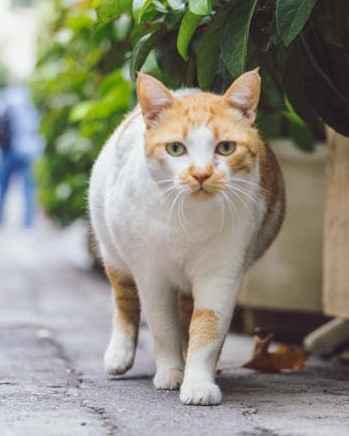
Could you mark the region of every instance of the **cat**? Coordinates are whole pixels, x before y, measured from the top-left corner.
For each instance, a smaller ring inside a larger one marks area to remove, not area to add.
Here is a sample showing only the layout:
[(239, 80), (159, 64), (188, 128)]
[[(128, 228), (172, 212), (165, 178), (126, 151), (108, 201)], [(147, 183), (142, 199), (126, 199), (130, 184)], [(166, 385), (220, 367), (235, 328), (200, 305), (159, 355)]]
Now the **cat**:
[(217, 361), (231, 321), (238, 292), (248, 268), (262, 255), (278, 234), (284, 217), (285, 203), (284, 183), (278, 163), (271, 149), (263, 143), (254, 125), (261, 89), (261, 79), (257, 69), (245, 73), (235, 80), (223, 96), (194, 89), (171, 91), (155, 78), (140, 72), (137, 78), (137, 93), (139, 104), (116, 130), (102, 150), (92, 170), (89, 193), (90, 218), (107, 275), (111, 283), (115, 302), (115, 312), (111, 339), (105, 355), (105, 370), (110, 375), (123, 374), (133, 365), (137, 341), (141, 305), (153, 336), (157, 370), (153, 382), (157, 389), (180, 389), (180, 399), (184, 404), (213, 405), (221, 403), (222, 393), (215, 380)]

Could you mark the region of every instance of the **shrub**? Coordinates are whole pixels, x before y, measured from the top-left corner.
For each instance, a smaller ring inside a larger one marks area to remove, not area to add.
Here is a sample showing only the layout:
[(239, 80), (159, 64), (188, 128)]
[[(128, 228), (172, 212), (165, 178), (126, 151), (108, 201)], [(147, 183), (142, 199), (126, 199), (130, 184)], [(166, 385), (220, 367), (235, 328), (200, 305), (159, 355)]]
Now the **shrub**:
[(323, 120), (343, 134), (348, 134), (349, 94), (346, 84), (349, 67), (348, 43), (349, 39), (349, 3), (342, 0), (327, 2), (315, 0), (198, 0), (84, 0), (68, 5), (62, 0), (55, 0), (53, 18), (49, 25), (49, 38), (40, 41), (41, 48), (33, 83), (35, 98), (43, 114), (42, 130), (47, 142), (46, 152), (39, 169), (42, 202), (49, 213), (64, 224), (85, 213), (85, 194), (90, 168), (104, 141), (120, 121), (123, 115), (135, 102), (133, 88), (136, 72), (142, 68), (158, 77), (171, 87), (198, 86), (205, 90), (223, 92), (231, 82), (245, 70), (259, 66), (263, 81), (263, 91), (257, 123), (267, 139), (283, 136), (292, 138), (299, 147), (312, 151), (316, 140), (324, 138)]
[(111, 22), (101, 28), (96, 28), (96, 18), (86, 2), (81, 2), (66, 7), (64, 0), (55, 0), (51, 18), (44, 35), (39, 42), (40, 50), (36, 69), (31, 81), (34, 97), (42, 115), (41, 131), (46, 140), (45, 153), (38, 166), (38, 174), (40, 185), (40, 199), (47, 212), (61, 223), (66, 224), (86, 213), (86, 191), (90, 169), (102, 145), (126, 112), (132, 107), (134, 100), (131, 83), (126, 79), (122, 69), (129, 49), (128, 34), (131, 30), (129, 20), (120, 21), (118, 26)]

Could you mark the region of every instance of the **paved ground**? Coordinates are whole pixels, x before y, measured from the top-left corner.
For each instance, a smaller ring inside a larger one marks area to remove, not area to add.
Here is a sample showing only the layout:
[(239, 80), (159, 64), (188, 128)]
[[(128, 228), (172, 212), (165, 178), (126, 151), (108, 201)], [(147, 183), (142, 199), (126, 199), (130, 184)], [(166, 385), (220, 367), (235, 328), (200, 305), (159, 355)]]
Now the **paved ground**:
[(342, 367), (333, 362), (311, 361), (304, 373), (285, 375), (265, 375), (238, 368), (250, 354), (252, 344), (248, 338), (231, 336), (224, 351), (222, 366), (225, 370), (220, 378), (225, 398), (224, 405), (216, 407), (190, 407), (181, 405), (176, 392), (155, 392), (151, 382), (153, 367), (148, 333), (143, 328), (135, 367), (128, 375), (116, 380), (105, 380), (102, 369), (102, 357), (109, 335), (111, 308), (108, 286), (104, 282), (84, 269), (86, 263), (81, 254), (81, 242), (76, 231), (61, 232), (42, 224), (35, 233), (19, 232), (12, 228), (0, 231), (0, 419), (1, 436), (97, 436), (181, 435), (302, 436), (344, 436), (349, 434), (349, 367)]

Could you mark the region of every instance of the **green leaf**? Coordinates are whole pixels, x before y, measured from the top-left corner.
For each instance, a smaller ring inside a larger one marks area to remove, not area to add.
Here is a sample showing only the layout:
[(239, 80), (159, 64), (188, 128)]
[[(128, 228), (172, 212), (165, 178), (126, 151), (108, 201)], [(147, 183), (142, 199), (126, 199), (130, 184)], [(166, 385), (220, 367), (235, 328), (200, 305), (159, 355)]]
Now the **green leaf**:
[(257, 2), (257, 0), (245, 0), (238, 3), (231, 11), (224, 29), (224, 35), (222, 48), (223, 60), (228, 70), (233, 77), (237, 77), (244, 72), (246, 66), (247, 50), (251, 23)]
[(187, 64), (180, 55), (177, 49), (177, 34), (174, 32), (164, 34), (157, 42), (155, 49), (155, 54), (157, 63), (159, 66), (162, 76), (162, 80), (168, 85), (173, 88), (177, 88), (181, 86), (185, 80), (187, 68)]
[(315, 139), (313, 134), (311, 131), (298, 116), (296, 113), (289, 112), (282, 113), (289, 122), (288, 131), (289, 136), (290, 136), (298, 147), (304, 151), (308, 151), (309, 152), (314, 151), (315, 145)]
[(150, 52), (154, 48), (154, 44), (158, 36), (158, 33), (151, 33), (153, 34), (148, 34), (139, 39), (132, 52), (130, 67), (130, 73), (132, 80), (136, 80), (136, 75), (143, 65)]
[(187, 11), (184, 16), (180, 25), (177, 40), (177, 49), (180, 54), (184, 60), (188, 60), (188, 55), (189, 45), (193, 35), (198, 26), (201, 21), (202, 17), (191, 12)]
[(226, 18), (226, 12), (217, 15), (202, 37), (197, 47), (196, 52), (197, 75), (200, 88), (205, 89), (210, 89), (216, 75), (219, 62), (220, 52), (220, 47), (222, 39), (224, 27), (224, 23)]
[(287, 47), (297, 36), (301, 31), (309, 18), (314, 7), (318, 0), (277, 0), (276, 9), (276, 23), (278, 32)]
[(104, 24), (109, 22), (119, 17), (123, 13), (129, 11), (131, 7), (131, 0), (100, 0), (97, 7), (97, 16), (100, 24)]
[(79, 31), (83, 29), (88, 29), (94, 26), (94, 21), (92, 17), (87, 14), (70, 14), (72, 15), (68, 16), (65, 22), (65, 27), (69, 28), (75, 31)]
[[(296, 112), (307, 124), (316, 135), (320, 137), (323, 135), (323, 126), (319, 116), (316, 112), (316, 108), (313, 102), (309, 101), (306, 90), (309, 87), (305, 83), (304, 71), (307, 69), (304, 63), (304, 54), (301, 46), (297, 41), (287, 50), (288, 56), (283, 75), (283, 86), (287, 96), (287, 105), (291, 105), (294, 112)], [(320, 93), (322, 96), (322, 87), (319, 86)]]
[(185, 9), (185, 1), (183, 0), (168, 0), (168, 4), (171, 9), (176, 11), (180, 11)]
[(200, 15), (209, 15), (212, 11), (212, 0), (189, 0), (189, 9), (193, 14)]
[(168, 9), (167, 8), (166, 4), (159, 0), (152, 0), (152, 4), (153, 4), (156, 10), (162, 14), (166, 14)]
[(154, 8), (152, 1), (153, 0), (133, 0), (132, 6), (132, 10), (133, 16), (137, 24), (138, 24), (142, 22), (142, 18), (146, 11), (150, 8)]
[(101, 96), (105, 96), (107, 94), (113, 89), (114, 89), (125, 82), (125, 79), (123, 78), (121, 70), (116, 70), (109, 74), (104, 77), (99, 86), (99, 93)]
[(113, 89), (105, 96), (101, 99), (92, 103), (84, 119), (88, 121), (93, 120), (97, 120), (99, 119), (104, 120), (111, 116), (119, 111), (125, 111), (128, 109), (131, 92), (131, 85), (126, 81), (117, 87)]
[(89, 111), (93, 105), (93, 103), (89, 101), (85, 101), (79, 103), (73, 107), (69, 115), (69, 120), (74, 123), (74, 122), (78, 122), (85, 118)]

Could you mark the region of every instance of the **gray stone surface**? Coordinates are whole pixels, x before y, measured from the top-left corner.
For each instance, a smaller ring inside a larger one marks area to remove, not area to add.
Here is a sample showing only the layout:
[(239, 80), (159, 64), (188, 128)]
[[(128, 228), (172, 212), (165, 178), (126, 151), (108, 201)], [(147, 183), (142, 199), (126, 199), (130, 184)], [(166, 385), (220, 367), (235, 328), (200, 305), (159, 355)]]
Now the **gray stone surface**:
[(154, 365), (151, 353), (151, 341), (145, 327), (142, 331), (135, 366), (127, 375), (118, 379), (108, 380), (103, 376), (102, 357), (109, 335), (111, 312), (111, 302), (107, 284), (86, 270), (79, 228), (62, 232), (43, 223), (34, 233), (20, 232), (13, 229), (0, 231), (0, 435), (7, 436), (57, 436), (164, 435), (319, 436), (345, 436), (349, 434), (349, 394), (348, 389), (349, 367), (332, 362), (310, 360), (305, 372), (285, 375), (257, 374), (239, 367), (251, 354), (252, 344), (249, 338), (233, 335), (229, 337), (224, 350), (221, 364), (223, 372), (219, 379), (224, 393), (224, 404), (217, 407), (193, 407), (181, 405), (177, 392), (156, 392), (151, 383)]

